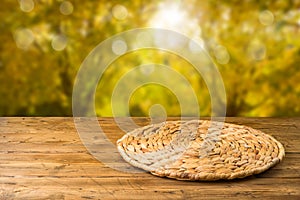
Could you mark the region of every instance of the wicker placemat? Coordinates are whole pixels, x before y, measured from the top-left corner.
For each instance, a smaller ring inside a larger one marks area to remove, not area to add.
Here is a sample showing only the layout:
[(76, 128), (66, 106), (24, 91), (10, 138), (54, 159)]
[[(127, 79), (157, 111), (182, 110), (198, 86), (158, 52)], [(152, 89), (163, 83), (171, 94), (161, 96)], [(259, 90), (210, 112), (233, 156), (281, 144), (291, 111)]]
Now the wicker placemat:
[[(183, 180), (212, 180), (242, 178), (251, 175), (260, 173), (270, 168), (282, 160), (284, 156), (284, 149), (282, 144), (269, 135), (255, 129), (246, 126), (224, 123), (220, 132), (211, 125), (212, 121), (200, 120), (192, 121), (170, 121), (158, 124), (154, 124), (143, 127), (130, 132), (117, 141), (117, 146), (120, 153), (123, 158), (132, 165), (148, 171), (155, 175)], [(212, 122), (217, 124), (219, 122)]]

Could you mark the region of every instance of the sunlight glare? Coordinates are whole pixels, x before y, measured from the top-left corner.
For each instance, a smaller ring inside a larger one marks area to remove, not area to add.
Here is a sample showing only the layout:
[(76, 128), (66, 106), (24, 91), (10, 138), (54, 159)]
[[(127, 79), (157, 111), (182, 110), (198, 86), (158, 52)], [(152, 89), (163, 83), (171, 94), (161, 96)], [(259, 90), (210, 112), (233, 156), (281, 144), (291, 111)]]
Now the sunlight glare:
[(161, 11), (157, 14), (155, 21), (153, 25), (159, 28), (166, 28), (175, 29), (179, 28), (180, 25), (184, 19), (184, 13), (179, 10), (177, 6), (174, 5), (169, 8), (169, 9)]
[[(159, 5), (157, 13), (149, 20), (149, 23), (150, 27), (167, 29), (178, 32), (196, 40), (201, 40), (201, 29), (196, 18), (191, 17), (185, 9), (181, 8), (180, 4), (178, 3), (165, 3)], [(164, 42), (170, 42), (174, 48), (175, 44), (177, 46), (181, 45), (180, 41), (176, 41), (171, 38), (167, 39), (169, 40)], [(166, 38), (165, 36), (160, 36), (159, 34), (155, 37), (160, 38)], [(160, 43), (163, 40), (159, 39), (158, 39)]]
[(187, 11), (180, 8), (180, 4), (174, 4), (161, 4), (160, 5), (157, 12), (154, 16), (149, 22), (149, 26), (156, 28), (163, 28), (168, 29), (186, 34), (186, 35), (191, 37), (195, 36), (196, 33), (198, 37), (200, 33), (201, 35), (201, 30), (196, 20), (192, 18), (188, 15)]

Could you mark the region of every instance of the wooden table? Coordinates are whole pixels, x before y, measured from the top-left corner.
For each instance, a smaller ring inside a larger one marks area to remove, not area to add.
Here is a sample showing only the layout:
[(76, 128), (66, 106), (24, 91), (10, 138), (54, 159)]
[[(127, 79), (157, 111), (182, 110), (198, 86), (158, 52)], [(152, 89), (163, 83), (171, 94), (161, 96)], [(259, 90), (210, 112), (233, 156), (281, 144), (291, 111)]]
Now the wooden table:
[[(160, 178), (147, 173), (127, 173), (111, 169), (94, 158), (86, 149), (80, 140), (74, 125), (73, 118), (0, 118), (0, 199), (172, 199), (199, 199), (236, 198), (236, 199), (257, 197), (261, 198), (284, 199), (300, 199), (300, 118), (227, 118), (226, 121), (251, 126), (272, 135), (282, 143), (286, 150), (286, 156), (281, 163), (264, 173), (243, 179), (230, 181), (204, 182), (196, 182), (180, 181), (164, 178)], [(110, 140), (114, 142), (124, 134), (116, 125), (112, 118), (99, 118), (99, 121)], [(133, 118), (140, 125), (145, 125), (149, 123), (149, 118)]]

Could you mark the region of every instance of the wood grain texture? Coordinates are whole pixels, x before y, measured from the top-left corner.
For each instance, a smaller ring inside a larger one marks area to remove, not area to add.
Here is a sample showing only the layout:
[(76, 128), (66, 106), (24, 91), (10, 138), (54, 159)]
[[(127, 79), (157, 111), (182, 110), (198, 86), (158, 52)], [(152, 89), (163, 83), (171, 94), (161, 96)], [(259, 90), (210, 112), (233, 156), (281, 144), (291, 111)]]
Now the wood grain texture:
[[(284, 161), (264, 173), (239, 180), (210, 182), (195, 182), (179, 181), (156, 177), (148, 173), (127, 173), (111, 169), (96, 159), (86, 150), (79, 137), (74, 125), (73, 118), (0, 118), (0, 199), (132, 199), (221, 199), (228, 198), (239, 199), (244, 198), (249, 199), (254, 197), (272, 199), (300, 199), (300, 118), (227, 118), (226, 122), (246, 125), (260, 130), (273, 136), (284, 145), (286, 152)], [(113, 143), (124, 134), (117, 126), (112, 118), (99, 118), (99, 123), (108, 137)], [(147, 125), (151, 120), (147, 118), (133, 118), (138, 125)], [(175, 117), (169, 120), (176, 120)]]

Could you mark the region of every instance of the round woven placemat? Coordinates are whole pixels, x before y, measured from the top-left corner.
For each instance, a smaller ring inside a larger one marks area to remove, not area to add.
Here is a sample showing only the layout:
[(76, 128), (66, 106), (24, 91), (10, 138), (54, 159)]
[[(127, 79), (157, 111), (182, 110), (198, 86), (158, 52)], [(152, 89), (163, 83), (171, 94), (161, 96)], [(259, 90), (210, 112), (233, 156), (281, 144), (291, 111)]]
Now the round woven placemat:
[(282, 144), (269, 135), (255, 129), (246, 126), (224, 123), (220, 132), (210, 123), (221, 123), (202, 120), (194, 120), (192, 121), (170, 121), (158, 124), (154, 124), (133, 130), (125, 135), (117, 141), (118, 150), (123, 158), (132, 165), (143, 169), (150, 172), (154, 175), (182, 180), (212, 180), (242, 178), (251, 175), (260, 173), (270, 168), (282, 160), (285, 154)]

